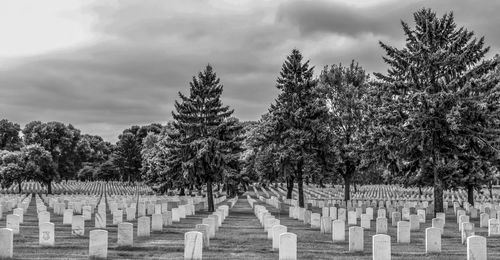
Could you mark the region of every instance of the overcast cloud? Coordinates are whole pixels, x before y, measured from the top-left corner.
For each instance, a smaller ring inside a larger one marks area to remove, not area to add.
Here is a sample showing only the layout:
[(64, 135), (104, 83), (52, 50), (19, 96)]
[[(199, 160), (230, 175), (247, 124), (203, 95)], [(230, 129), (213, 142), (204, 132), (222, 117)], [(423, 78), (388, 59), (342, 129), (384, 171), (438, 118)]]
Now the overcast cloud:
[(277, 94), (274, 84), (283, 61), (293, 48), (298, 48), (316, 67), (316, 74), (325, 65), (350, 62), (354, 58), (369, 72), (381, 72), (385, 70), (378, 41), (400, 46), (404, 40), (399, 20), (411, 21), (413, 12), (423, 7), (431, 7), (440, 15), (453, 10), (457, 23), (486, 37), (486, 43), (491, 46), (491, 56), (500, 51), (500, 34), (498, 34), (500, 2), (496, 1), (452, 0), (436, 1), (368, 1), (364, 4), (351, 5), (349, 1), (302, 0), (298, 1), (246, 1), (168, 0), (91, 1), (78, 10), (92, 19), (93, 40), (80, 44), (36, 54), (6, 59), (0, 66), (0, 116), (23, 125), (33, 120), (70, 122), (85, 133), (100, 135), (113, 143), (121, 131), (129, 126), (168, 121), (178, 92), (187, 92), (189, 80), (209, 63), (213, 65), (224, 86), (223, 102), (235, 109), (235, 115), (242, 120), (257, 120), (265, 112)]

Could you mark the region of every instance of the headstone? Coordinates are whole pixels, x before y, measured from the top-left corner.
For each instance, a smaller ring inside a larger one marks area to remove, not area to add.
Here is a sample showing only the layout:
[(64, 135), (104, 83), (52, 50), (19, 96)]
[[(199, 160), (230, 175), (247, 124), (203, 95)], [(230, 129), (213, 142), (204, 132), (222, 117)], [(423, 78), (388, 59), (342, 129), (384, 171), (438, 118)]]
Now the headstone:
[(275, 250), (279, 250), (279, 248), (280, 242), (279, 244), (280, 235), (287, 232), (287, 227), (282, 225), (276, 225), (272, 227), (272, 249)]
[(19, 223), (23, 223), (24, 210), (21, 208), (17, 208), (13, 210), (13, 214), (16, 215), (20, 216), (19, 217)]
[(352, 252), (363, 251), (364, 247), (364, 241), (363, 228), (361, 227), (354, 226), (349, 228), (349, 251)]
[(140, 237), (149, 237), (150, 235), (150, 226), (151, 228), (150, 218), (146, 216), (142, 216), (144, 217), (139, 217), (137, 223), (137, 236)]
[[(162, 213), (163, 226), (165, 227), (173, 225), (172, 224), (172, 212), (170, 211), (166, 211)], [(163, 211), (163, 208), (162, 209)]]
[(397, 224), (400, 220), (401, 222), (401, 213), (399, 212), (392, 212), (392, 226), (397, 226)]
[(327, 234), (331, 233), (332, 229), (332, 221), (331, 217), (327, 216), (323, 216), (322, 218), (321, 216), (321, 227), (320, 232), (323, 234)]
[(95, 217), (95, 228), (101, 229), (105, 229), (106, 227), (106, 216), (105, 212), (98, 212), (94, 215)]
[(334, 220), (332, 224), (332, 238), (333, 242), (345, 241), (345, 221), (339, 220)]
[(152, 231), (163, 231), (163, 222), (162, 215), (160, 214), (153, 214), (152, 217)]
[(442, 233), (441, 229), (432, 227), (430, 228), (426, 228), (425, 231), (425, 237), (426, 253), (437, 253), (441, 252), (441, 233)]
[(497, 219), (490, 219), (488, 225), (488, 236), (496, 236), (500, 235), (500, 221)]
[(173, 208), (171, 212), (172, 212), (172, 222), (180, 222), (179, 208)]
[(486, 238), (481, 236), (471, 236), (467, 238), (467, 260), (486, 260), (487, 258), (487, 247)]
[(356, 212), (354, 211), (348, 211), (348, 225), (357, 225), (357, 219)]
[(459, 230), (461, 233), (462, 229), (462, 223), (469, 222), (470, 219), (469, 216), (465, 215), (460, 215), (459, 220)]
[(89, 206), (84, 206), (82, 207), (83, 211), (82, 210), (83, 214), (84, 220), (91, 220), (91, 207)]
[(329, 210), (330, 216), (333, 219), (331, 220), (336, 220), (337, 218), (337, 208), (335, 207), (330, 207), (330, 212)]
[(136, 209), (134, 208), (127, 208), (126, 211), (126, 219), (127, 221), (131, 221), (135, 220)]
[(410, 243), (410, 223), (406, 221), (399, 221), (397, 225), (397, 243)]
[(123, 222), (123, 211), (121, 210), (117, 210), (113, 212), (113, 225), (118, 225), (118, 224)]
[(441, 229), (440, 230), (442, 235), (444, 231), (444, 221), (440, 218), (433, 218), (432, 221), (432, 227), (435, 228)]
[(410, 215), (410, 230), (413, 231), (418, 231), (420, 228), (420, 223), (419, 216), (417, 215)]
[(420, 223), (425, 223), (426, 221), (426, 211), (423, 209), (418, 209), (417, 211), (417, 215)]
[(187, 260), (202, 260), (203, 242), (203, 235), (201, 232), (193, 231), (189, 231), (191, 232), (186, 232), (184, 238), (184, 259)]
[(43, 223), (50, 222), (50, 213), (46, 211), (45, 211), (38, 213), (38, 219), (39, 223)]
[(84, 219), (82, 215), (73, 215), (72, 222), (72, 236), (84, 236), (85, 227), (84, 222), (85, 224)]
[(12, 229), (8, 228), (0, 228), (0, 259), (8, 258), (12, 258), (13, 256), (13, 239), (14, 233)]
[(205, 224), (197, 224), (195, 228), (196, 229), (195, 231), (201, 232), (203, 236), (203, 248), (209, 248), (210, 243), (209, 230), (209, 225)]
[(461, 235), (462, 239), (462, 244), (464, 244), (467, 240), (468, 237), (475, 235), (474, 230), (474, 223), (467, 222), (463, 222), (462, 225)]
[(311, 216), (311, 228), (314, 229), (320, 229), (321, 221), (321, 215), (318, 213), (312, 213)]
[(45, 222), (41, 223), (39, 223), (39, 245), (42, 246), (54, 246), (55, 242), (55, 238), (54, 229), (55, 227), (53, 223)]
[(124, 222), (119, 224), (118, 223), (118, 227), (117, 242), (118, 246), (132, 246), (133, 244), (133, 223)]
[(296, 234), (287, 232), (280, 235), (279, 242), (279, 260), (297, 260), (297, 238)]
[(371, 225), (370, 216), (367, 214), (363, 214), (361, 215), (360, 226), (363, 228), (367, 230), (371, 229)]
[(209, 230), (208, 235), (209, 233), (209, 238), (214, 238), (215, 236), (216, 229), (216, 225), (215, 221), (217, 221), (213, 218), (205, 218), (202, 220), (202, 224), (207, 224), (209, 226)]
[(64, 211), (63, 220), (63, 224), (66, 225), (71, 225), (72, 223), (73, 213), (73, 209), (67, 209)]
[(107, 258), (108, 244), (108, 231), (104, 230), (96, 229), (98, 230), (91, 230), (89, 233), (89, 256), (90, 258), (105, 259)]
[(337, 219), (340, 220), (344, 221), (345, 222), (347, 218), (346, 217), (346, 209), (344, 208), (339, 208), (338, 210), (338, 214)]
[(19, 234), (20, 232), (20, 219), (19, 215), (13, 214), (15, 215), (10, 214), (8, 216), (7, 214), (6, 224), (6, 228), (11, 229), (14, 235), (15, 234)]
[(489, 214), (485, 213), (481, 213), (480, 216), (480, 225), (481, 229), (483, 227), (488, 227), (488, 220), (490, 219)]
[[(373, 260), (390, 260), (391, 258), (391, 237), (387, 235), (383, 234), (377, 234), (379, 235), (374, 235), (372, 238), (372, 248)], [(382, 218), (387, 220), (385, 217)], [(381, 217), (377, 218), (380, 219)]]
[(387, 218), (383, 217), (378, 217), (376, 220), (376, 234), (387, 234), (388, 228)]

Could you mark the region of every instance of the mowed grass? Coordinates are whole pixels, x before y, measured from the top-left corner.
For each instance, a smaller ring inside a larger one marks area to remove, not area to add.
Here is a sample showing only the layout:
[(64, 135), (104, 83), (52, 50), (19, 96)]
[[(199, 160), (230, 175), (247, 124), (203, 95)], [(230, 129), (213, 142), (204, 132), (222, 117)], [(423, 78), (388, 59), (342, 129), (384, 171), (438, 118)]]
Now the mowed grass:
[[(210, 240), (210, 248), (203, 250), (203, 259), (278, 259), (278, 252), (271, 250), (272, 241), (267, 239), (267, 235), (245, 198), (241, 197), (228, 216), (214, 238)], [(140, 238), (136, 237), (137, 227), (136, 221), (131, 221), (134, 225), (134, 247), (117, 247), (117, 226), (112, 224), (112, 216), (108, 209), (107, 215), (108, 245), (108, 259), (183, 259), (184, 241), (184, 233), (193, 230), (196, 224), (200, 224), (209, 213), (204, 211), (197, 211), (195, 216), (190, 216), (171, 226), (164, 228), (163, 232), (152, 232), (150, 237)], [(15, 259), (88, 259), (89, 231), (94, 229), (94, 216), (91, 221), (86, 221), (85, 236), (81, 237), (71, 237), (71, 225), (62, 225), (62, 216), (57, 216), (51, 213), (51, 220), (56, 226), (56, 246), (48, 248), (38, 246), (38, 221), (36, 215), (35, 199), (33, 199), (27, 213), (24, 216), (24, 222), (21, 226), (21, 234), (14, 237), (14, 253)], [(375, 233), (375, 221), (371, 222), (372, 229), (364, 231), (364, 253), (348, 253), (348, 241), (334, 244), (331, 240), (331, 234), (322, 234), (299, 221), (288, 217), (288, 207), (280, 211), (268, 205), (265, 205), (271, 213), (280, 220), (282, 225), (288, 226), (288, 231), (297, 234), (298, 259), (371, 259), (372, 245), (372, 237)], [(420, 225), (420, 230), (411, 234), (411, 244), (396, 244), (396, 227), (392, 227), (389, 219), (389, 234), (392, 239), (392, 259), (466, 259), (466, 245), (462, 245), (457, 223), (453, 211), (449, 209), (446, 222), (445, 231), (442, 238), (442, 254), (425, 254), (425, 228), (430, 227), (432, 216), (427, 215), (427, 223)], [(500, 259), (500, 237), (488, 238), (488, 259)], [(487, 228), (479, 228), (479, 219), (474, 219), (476, 235), (487, 236)], [(0, 223), (0, 227), (5, 227), (5, 212), (4, 217)], [(348, 240), (348, 227), (346, 227), (346, 240)], [(312, 210), (319, 213), (319, 207)], [(255, 198), (255, 194), (249, 193)]]

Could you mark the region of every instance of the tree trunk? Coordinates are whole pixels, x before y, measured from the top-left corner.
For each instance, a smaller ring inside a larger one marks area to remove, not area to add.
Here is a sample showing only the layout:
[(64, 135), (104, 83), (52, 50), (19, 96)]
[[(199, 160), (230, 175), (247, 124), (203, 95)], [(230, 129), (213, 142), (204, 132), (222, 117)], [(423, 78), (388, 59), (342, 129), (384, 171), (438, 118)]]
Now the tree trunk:
[(214, 212), (214, 205), (213, 196), (212, 187), (212, 183), (213, 182), (209, 181), (207, 183), (207, 194), (208, 208), (208, 212)]
[(20, 195), (22, 192), (22, 181), (19, 181), (18, 184), (18, 191)]
[(303, 163), (301, 158), (297, 166), (297, 175), (298, 191), (299, 203), (299, 207), (300, 207), (304, 208), (304, 198), (303, 185), (302, 166)]
[(180, 193), (179, 196), (185, 196), (185, 188), (184, 187), (180, 189)]
[(291, 176), (287, 178), (287, 196), (286, 198), (288, 199), (292, 199), (294, 183), (294, 178)]
[(357, 191), (358, 191), (356, 182), (353, 182), (354, 190), (355, 193), (357, 193)]
[(347, 172), (344, 176), (344, 199), (346, 202), (350, 200), (350, 186), (351, 182), (350, 178), (350, 174), (347, 174)]
[(422, 188), (419, 184), (418, 189), (419, 187), (419, 195), (422, 196)]
[(490, 181), (488, 184), (488, 188), (490, 197), (490, 201), (493, 202), (493, 196), (492, 189), (493, 181)]
[(47, 192), (48, 194), (52, 194), (52, 189), (51, 185), (52, 181), (51, 180), (47, 182)]
[(468, 203), (472, 206), (474, 206), (474, 192), (473, 185), (468, 183), (466, 186), (467, 191), (467, 195)]
[(434, 183), (433, 187), (434, 191), (434, 208), (435, 214), (440, 212), (444, 212), (443, 203), (443, 187), (442, 182), (438, 175), (437, 168), (435, 165), (434, 174)]

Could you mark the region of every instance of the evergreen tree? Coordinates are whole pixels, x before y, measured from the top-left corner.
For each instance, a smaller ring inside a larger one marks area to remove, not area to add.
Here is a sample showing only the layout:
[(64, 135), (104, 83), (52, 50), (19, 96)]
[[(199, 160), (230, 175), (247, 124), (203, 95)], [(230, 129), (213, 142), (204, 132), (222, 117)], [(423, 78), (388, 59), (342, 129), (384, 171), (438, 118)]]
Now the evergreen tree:
[(172, 141), (169, 145), (170, 155), (167, 163), (171, 172), (181, 172), (190, 185), (207, 184), (208, 212), (214, 212), (214, 206), (212, 186), (216, 183), (224, 181), (224, 176), (234, 171), (234, 166), (231, 162), (235, 151), (241, 146), (241, 138), (238, 134), (242, 127), (234, 120), (229, 120), (234, 111), (222, 104), (221, 97), (223, 89), (219, 79), (209, 64), (204, 71), (199, 73), (190, 83), (190, 95), (179, 94), (181, 101), (175, 101), (175, 110), (172, 114), (174, 119), (173, 126), (176, 131), (169, 135)]
[(465, 144), (457, 139), (474, 140), (484, 147), (491, 147), (490, 141), (481, 137), (483, 130), (471, 131), (467, 128), (455, 127), (450, 117), (467, 97), (467, 88), (473, 89), (480, 86), (472, 83), (486, 74), (494, 67), (496, 62), (480, 62), (489, 48), (484, 47), (484, 38), (476, 39), (473, 33), (463, 28), (457, 28), (452, 12), (440, 18), (429, 9), (422, 9), (414, 14), (415, 27), (411, 28), (407, 23), (401, 22), (407, 42), (401, 50), (380, 42), (387, 55), (384, 60), (390, 67), (386, 75), (376, 73), (375, 76), (380, 80), (378, 97), (381, 102), (377, 118), (379, 133), (385, 140), (380, 144), (395, 148), (396, 154), (391, 154), (392, 159), (399, 158), (399, 162), (390, 164), (395, 166), (395, 172), (406, 172), (412, 175), (418, 175), (434, 187), (434, 202), (435, 212), (443, 212), (443, 190), (449, 188), (453, 181), (453, 173), (456, 168), (456, 157), (464, 155), (460, 145)]
[(309, 61), (302, 63), (302, 55), (298, 50), (294, 49), (291, 54), (286, 58), (277, 81), (276, 87), (281, 91), (274, 103), (270, 107), (269, 111), (272, 130), (270, 136), (272, 137), (270, 141), (275, 142), (280, 152), (279, 157), (284, 161), (283, 166), (288, 166), (293, 169), (293, 172), (283, 172), (286, 176), (287, 182), (292, 178), (297, 182), (299, 198), (299, 206), (304, 208), (303, 183), (304, 179), (313, 173), (304, 171), (306, 165), (311, 154), (316, 154), (317, 148), (323, 144), (319, 138), (321, 135), (321, 126), (327, 115), (327, 111), (324, 98), (321, 98), (316, 90), (316, 82), (313, 78), (313, 67), (309, 67)]

